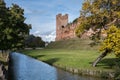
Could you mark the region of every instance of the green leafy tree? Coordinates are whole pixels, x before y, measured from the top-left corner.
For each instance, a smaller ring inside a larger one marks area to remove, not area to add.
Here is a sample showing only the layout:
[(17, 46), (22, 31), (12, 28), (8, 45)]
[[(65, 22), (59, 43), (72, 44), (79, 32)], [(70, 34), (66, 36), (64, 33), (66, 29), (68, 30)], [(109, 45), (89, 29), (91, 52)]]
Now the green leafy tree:
[(24, 24), (25, 19), (24, 14), (24, 10), (17, 5), (15, 4), (11, 5), (13, 6), (9, 8), (6, 7), (4, 0), (0, 0), (0, 50), (4, 51), (11, 50), (15, 50), (19, 48), (22, 48), (23, 47), (23, 43), (25, 38), (29, 33), (29, 29), (31, 28), (31, 25), (29, 25), (25, 23)]
[(35, 37), (34, 35), (30, 35), (26, 38), (25, 42), (25, 46), (28, 48), (32, 48), (35, 49), (37, 47), (45, 47), (45, 42), (40, 38), (42, 37)]
[(37, 48), (38, 47), (45, 47), (45, 42), (40, 38), (42, 37), (37, 37), (39, 36), (35, 37), (34, 41)]
[[(0, 51), (1, 49), (3, 53), (3, 50), (6, 50), (7, 48), (5, 44), (5, 39), (7, 36), (6, 37), (7, 32), (6, 31), (6, 27), (10, 26), (8, 25), (9, 21), (7, 16), (9, 16), (8, 10), (9, 11), (7, 7), (6, 9), (6, 5), (4, 1), (2, 0), (0, 0)], [(7, 41), (6, 40), (6, 42), (7, 42)]]
[(29, 35), (29, 30), (31, 27), (31, 25), (29, 25), (25, 23), (24, 24), (25, 19), (24, 14), (24, 10), (19, 7), (18, 5), (14, 4), (13, 4), (11, 8), (10, 6), (10, 15), (11, 13), (10, 18), (10, 24), (12, 31), (10, 35), (11, 35), (11, 41), (15, 41), (13, 42), (12, 43), (11, 47), (12, 49), (19, 48), (20, 48), (24, 46), (24, 42), (25, 38)]

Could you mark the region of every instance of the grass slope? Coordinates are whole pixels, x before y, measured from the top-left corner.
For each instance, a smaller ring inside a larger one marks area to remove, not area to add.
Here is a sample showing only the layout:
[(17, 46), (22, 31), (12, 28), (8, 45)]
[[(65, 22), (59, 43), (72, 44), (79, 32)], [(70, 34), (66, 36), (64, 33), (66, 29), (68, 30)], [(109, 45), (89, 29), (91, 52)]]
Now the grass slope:
[[(61, 68), (67, 70), (68, 68), (68, 71), (72, 72), (73, 72), (75, 68), (76, 69), (81, 72), (90, 70), (95, 71), (97, 71), (99, 74), (98, 75), (102, 74), (98, 72), (104, 72), (102, 73), (104, 77), (104, 74), (103, 74), (105, 71), (105, 75), (107, 71), (108, 73), (114, 70), (115, 66), (116, 63), (120, 62), (120, 60), (116, 58), (114, 54), (110, 54), (105, 57), (97, 66), (98, 67), (92, 67), (92, 63), (100, 54), (100, 52), (98, 50), (99, 46), (90, 47), (90, 43), (93, 41), (87, 40), (83, 40), (79, 39), (75, 38), (77, 39), (64, 40), (50, 43), (46, 49), (36, 50), (25, 50), (21, 53), (23, 53), (37, 59), (47, 63)], [(71, 70), (72, 68), (72, 71)], [(85, 73), (87, 72), (84, 72)]]
[(73, 38), (75, 39), (64, 40), (53, 42), (52, 42), (45, 48), (50, 49), (78, 49), (85, 50), (90, 49), (88, 50), (92, 49), (90, 50), (97, 49), (98, 49), (98, 46), (91, 47), (90, 44), (92, 41), (91, 40), (87, 40), (78, 38)]
[(97, 67), (93, 68), (91, 65), (94, 60), (98, 57), (100, 53), (98, 51), (92, 50), (75, 50), (59, 49), (43, 49), (41, 50), (27, 50), (23, 51), (23, 53), (39, 60), (43, 61), (52, 65), (57, 65), (63, 67), (77, 68), (80, 69), (78, 68), (83, 69), (87, 69), (102, 70), (112, 70), (114, 67), (115, 63), (117, 59), (114, 58), (116, 57), (112, 54), (111, 54), (107, 56), (99, 63)]

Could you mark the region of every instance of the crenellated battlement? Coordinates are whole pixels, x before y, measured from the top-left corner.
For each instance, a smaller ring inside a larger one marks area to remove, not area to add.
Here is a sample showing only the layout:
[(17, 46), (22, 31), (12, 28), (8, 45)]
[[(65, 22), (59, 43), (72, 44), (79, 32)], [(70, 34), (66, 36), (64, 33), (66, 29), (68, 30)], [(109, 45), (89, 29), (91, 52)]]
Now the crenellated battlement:
[[(62, 15), (63, 14), (60, 14), (56, 15), (56, 42), (58, 40), (67, 39), (75, 37), (75, 28), (77, 24), (74, 23), (73, 25), (73, 23), (71, 24), (68, 23), (68, 14)], [(69, 24), (69, 25), (68, 26), (68, 24)]]
[[(64, 40), (72, 38), (75, 38), (76, 37), (75, 32), (76, 27), (79, 25), (80, 25), (81, 21), (80, 17), (78, 18), (74, 21), (72, 22), (74, 23), (68, 23), (68, 14), (62, 15), (63, 14), (60, 14), (56, 15), (56, 41), (60, 40)], [(91, 35), (95, 33), (92, 28), (88, 28), (90, 29), (85, 31), (84, 32), (81, 36), (80, 38), (83, 39), (88, 39)], [(101, 34), (102, 37), (105, 37), (107, 35), (105, 34)]]
[[(76, 37), (75, 32), (76, 27), (80, 24), (80, 21), (78, 19), (80, 18), (76, 19), (75, 23), (73, 20), (73, 23), (68, 23), (68, 14), (62, 15), (63, 14), (59, 14), (57, 15), (56, 16), (56, 41), (60, 40), (64, 40), (72, 38), (75, 38)], [(84, 32), (84, 34), (80, 37), (83, 39), (89, 38), (92, 33), (94, 33), (92, 29), (90, 28), (88, 31)]]

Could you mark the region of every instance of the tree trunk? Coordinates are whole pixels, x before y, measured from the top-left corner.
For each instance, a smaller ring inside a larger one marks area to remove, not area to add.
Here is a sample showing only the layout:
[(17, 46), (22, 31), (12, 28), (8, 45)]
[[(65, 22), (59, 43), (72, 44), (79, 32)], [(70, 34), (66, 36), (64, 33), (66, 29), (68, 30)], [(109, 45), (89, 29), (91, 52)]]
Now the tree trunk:
[(4, 57), (3, 54), (4, 54), (4, 50), (2, 50), (2, 55), (0, 56)]
[(101, 61), (101, 59), (105, 57), (107, 55), (108, 51), (109, 50), (105, 50), (93, 63), (92, 66), (95, 67), (96, 67), (97, 63)]
[(3, 55), (3, 50), (1, 50), (2, 52)]

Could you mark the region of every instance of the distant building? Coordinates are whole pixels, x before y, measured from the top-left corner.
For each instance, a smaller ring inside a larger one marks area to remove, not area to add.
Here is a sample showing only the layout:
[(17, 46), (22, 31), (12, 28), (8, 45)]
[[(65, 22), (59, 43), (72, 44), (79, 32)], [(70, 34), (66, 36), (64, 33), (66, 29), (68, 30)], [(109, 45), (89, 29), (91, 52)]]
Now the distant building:
[(64, 39), (68, 39), (76, 37), (75, 33), (75, 29), (78, 23), (73, 23), (69, 24), (68, 21), (68, 14), (62, 15), (63, 14), (59, 14), (57, 15), (56, 16), (56, 41)]
[[(63, 14), (60, 14), (56, 15), (56, 40), (55, 38), (56, 41), (61, 40), (70, 39), (71, 38), (75, 38), (76, 36), (75, 31), (76, 27), (80, 25), (80, 20), (79, 19), (81, 18), (75, 19), (72, 23), (68, 23), (68, 14), (62, 15)], [(84, 33), (79, 37), (82, 39), (87, 39), (91, 36), (93, 35), (91, 34), (96, 34), (96, 32), (97, 32), (101, 29), (97, 29), (97, 31), (93, 31), (92, 27), (90, 28), (88, 29), (90, 30), (85, 30)], [(107, 35), (104, 29), (105, 28), (102, 29), (101, 38), (105, 38)], [(114, 21), (106, 25), (108, 26), (114, 23), (120, 23), (120, 19), (115, 19)]]
[[(80, 24), (80, 21), (78, 21), (79, 18), (75, 20), (71, 23), (68, 23), (68, 14), (62, 15), (63, 14), (60, 14), (56, 15), (56, 41), (60, 40), (64, 40), (72, 38), (75, 38), (76, 36), (75, 31), (76, 27)], [(83, 39), (89, 38), (89, 37), (93, 32), (91, 28), (89, 30), (84, 33), (81, 37)]]
[[(76, 37), (75, 30), (78, 25), (80, 25), (80, 21), (81, 22), (79, 19), (81, 18), (79, 18), (75, 20), (71, 23), (68, 23), (68, 14), (62, 15), (63, 14), (59, 14), (57, 15), (56, 16), (56, 40), (55, 38), (56, 41), (70, 39), (71, 38), (75, 38)], [(81, 39), (88, 39), (92, 34), (96, 34), (95, 33), (91, 27), (89, 30), (83, 31), (85, 32), (81, 35)], [(102, 36), (106, 36), (106, 34), (102, 34)]]

